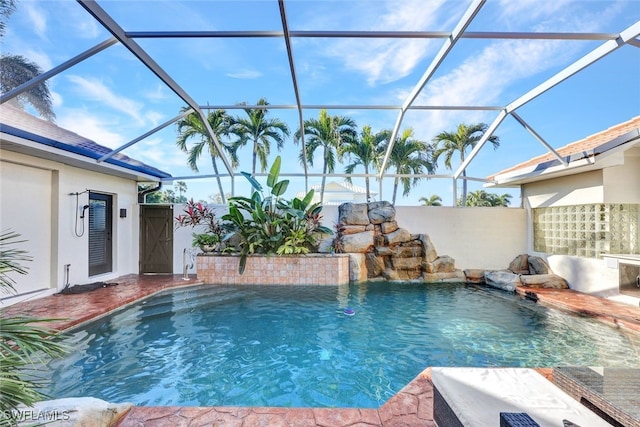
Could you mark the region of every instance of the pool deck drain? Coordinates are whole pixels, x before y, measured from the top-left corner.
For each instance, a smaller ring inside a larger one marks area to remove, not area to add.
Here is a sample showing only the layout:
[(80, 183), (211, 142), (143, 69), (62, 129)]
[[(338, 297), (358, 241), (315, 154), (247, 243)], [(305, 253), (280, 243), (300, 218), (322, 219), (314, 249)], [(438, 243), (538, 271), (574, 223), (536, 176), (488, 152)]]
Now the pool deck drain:
[[(133, 407), (119, 423), (118, 427), (149, 426), (280, 426), (326, 426), (330, 427), (349, 426), (435, 426), (433, 419), (433, 388), (430, 377), (430, 369), (427, 368), (399, 392), (377, 409), (331, 408), (220, 407)], [(157, 276), (129, 275), (113, 280), (118, 285), (98, 289), (84, 294), (54, 295), (39, 299), (21, 302), (2, 309), (2, 316), (21, 315), (61, 319), (47, 325), (63, 330), (107, 314), (116, 309), (166, 289), (203, 284), (194, 277), (184, 281), (180, 275)], [(542, 304), (560, 309), (594, 317), (619, 328), (640, 333), (640, 308), (569, 290), (561, 290), (530, 288), (517, 288), (518, 294), (535, 299)], [(537, 370), (551, 380), (551, 368)]]

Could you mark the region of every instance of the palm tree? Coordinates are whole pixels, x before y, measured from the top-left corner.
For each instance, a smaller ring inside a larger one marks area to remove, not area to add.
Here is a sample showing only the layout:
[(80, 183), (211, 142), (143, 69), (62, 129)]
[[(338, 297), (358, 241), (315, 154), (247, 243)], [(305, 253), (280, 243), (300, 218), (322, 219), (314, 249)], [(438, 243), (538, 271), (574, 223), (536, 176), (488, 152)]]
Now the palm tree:
[[(364, 126), (359, 139), (350, 140), (343, 146), (338, 154), (342, 156), (346, 155), (349, 159), (353, 159), (351, 163), (346, 166), (345, 171), (346, 174), (352, 174), (357, 166), (363, 166), (365, 174), (369, 174), (371, 166), (378, 169), (383, 152), (380, 147), (387, 137), (388, 133), (383, 131), (376, 134), (372, 133), (371, 126)], [(370, 181), (368, 176), (365, 176), (366, 200), (370, 201)], [(351, 183), (352, 181), (351, 177), (347, 177), (346, 180)]]
[[(270, 148), (271, 142), (275, 142), (279, 151), (283, 147), (285, 138), (289, 136), (289, 128), (285, 123), (278, 119), (267, 119), (268, 110), (265, 108), (244, 108), (247, 118), (241, 117), (237, 117), (232, 120), (231, 132), (239, 138), (233, 145), (234, 153), (239, 148), (245, 145), (249, 142), (253, 142), (252, 163), (252, 175), (255, 175), (257, 159), (260, 160), (261, 173), (265, 171), (267, 167), (267, 159), (270, 152)], [(262, 98), (257, 103), (258, 106), (265, 106), (269, 105), (266, 99)], [(246, 105), (246, 103), (242, 103), (239, 105)]]
[[(0, 93), (4, 94), (36, 77), (42, 73), (41, 69), (36, 63), (29, 60), (23, 56), (4, 53), (0, 56)], [(52, 98), (48, 88), (48, 83), (45, 81), (26, 91), (9, 101), (12, 104), (23, 110), (26, 104), (30, 104), (38, 113), (43, 118), (52, 122), (56, 119), (53, 110)], [(5, 21), (16, 10), (16, 5), (14, 0), (0, 0), (0, 39), (4, 36), (6, 25)]]
[[(395, 166), (395, 174), (413, 174), (418, 175), (426, 173), (433, 173), (434, 167), (431, 158), (431, 146), (425, 142), (413, 139), (414, 133), (413, 128), (406, 128), (396, 140), (394, 144), (389, 158), (388, 167)], [(395, 205), (398, 185), (402, 182), (403, 188), (403, 196), (407, 196), (410, 192), (411, 186), (416, 186), (421, 178), (417, 177), (410, 178), (406, 177), (401, 178), (396, 176), (394, 182), (392, 204)]]
[(174, 185), (175, 190), (178, 194), (178, 198), (177, 196), (176, 201), (178, 203), (185, 203), (187, 200), (185, 196), (182, 195), (187, 191), (187, 185), (185, 181), (177, 181)]
[[(459, 124), (456, 132), (441, 132), (433, 138), (436, 148), (433, 154), (433, 160), (436, 164), (441, 155), (445, 154), (445, 165), (448, 170), (452, 168), (452, 159), (455, 153), (458, 152), (461, 164), (464, 162), (467, 150), (474, 147), (482, 137), (488, 127), (485, 123), (481, 123), (469, 125), (462, 123)], [(466, 169), (462, 171), (463, 183), (462, 206), (466, 206), (467, 190)], [(495, 150), (499, 145), (499, 138), (493, 134), (488, 140), (493, 144)]]
[(425, 197), (421, 197), (420, 196), (419, 201), (423, 202), (423, 206), (442, 206), (441, 201), (442, 203), (442, 199), (440, 196), (436, 195), (431, 195), (429, 198)]
[[(301, 151), (299, 158), (301, 163), (307, 162), (311, 167), (313, 164), (314, 154), (317, 148), (322, 148), (323, 166), (323, 173), (320, 192), (320, 204), (323, 200), (326, 178), (325, 173), (331, 173), (335, 170), (336, 154), (341, 148), (343, 144), (349, 143), (357, 138), (356, 127), (355, 121), (349, 117), (339, 116), (330, 116), (326, 110), (321, 110), (318, 119), (313, 119), (305, 120), (303, 132), (307, 137), (305, 141), (306, 155), (306, 160), (304, 157), (304, 151)], [(301, 129), (296, 132), (294, 139), (296, 143), (301, 139)]]
[(511, 202), (510, 200), (512, 196), (510, 194), (506, 193), (499, 195), (492, 193), (490, 193), (491, 206), (503, 207), (507, 207), (509, 206)]
[(480, 206), (489, 207), (507, 207), (510, 203), (510, 198), (513, 197), (509, 194), (505, 194), (500, 195), (493, 193), (488, 193), (483, 190), (477, 190), (468, 194), (468, 197), (466, 202), (466, 206), (472, 206), (476, 207)]
[[(208, 150), (220, 193), (224, 194), (217, 164), (217, 160), (221, 155), (197, 112), (193, 112), (177, 121), (178, 137), (176, 143), (183, 152), (188, 153), (187, 162), (193, 171), (198, 171), (197, 161), (205, 148)], [(231, 119), (225, 110), (217, 109), (207, 114), (207, 120), (212, 130), (222, 147), (231, 152), (231, 148), (219, 141), (221, 136), (228, 136), (231, 123)], [(187, 141), (191, 139), (196, 139), (196, 142), (190, 147), (187, 146)], [(184, 108), (180, 111), (184, 112), (187, 108)], [(225, 203), (223, 195), (223, 203)]]
[(9, 17), (16, 9), (16, 5), (15, 0), (0, 0), (0, 37), (4, 36), (5, 29), (6, 27), (5, 20), (9, 18)]

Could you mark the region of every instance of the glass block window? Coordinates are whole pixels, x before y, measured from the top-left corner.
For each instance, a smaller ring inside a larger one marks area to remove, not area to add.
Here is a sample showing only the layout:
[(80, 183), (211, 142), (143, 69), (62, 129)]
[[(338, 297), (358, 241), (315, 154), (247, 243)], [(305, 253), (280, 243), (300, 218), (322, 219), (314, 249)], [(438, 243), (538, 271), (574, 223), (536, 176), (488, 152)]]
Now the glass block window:
[(534, 251), (552, 254), (563, 254), (594, 258), (598, 258), (603, 254), (640, 254), (640, 204), (590, 204), (584, 205), (565, 206), (533, 209), (533, 221)]

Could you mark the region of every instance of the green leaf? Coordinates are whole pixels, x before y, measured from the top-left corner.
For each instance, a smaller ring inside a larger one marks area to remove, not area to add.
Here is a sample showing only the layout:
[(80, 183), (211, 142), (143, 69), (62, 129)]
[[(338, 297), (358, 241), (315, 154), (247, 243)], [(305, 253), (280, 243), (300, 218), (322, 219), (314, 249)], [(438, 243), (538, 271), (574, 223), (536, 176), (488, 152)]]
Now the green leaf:
[[(275, 186), (279, 176), (281, 163), (281, 157), (277, 156), (269, 172), (267, 179), (267, 186), (271, 188)], [(272, 190), (272, 194), (274, 194), (273, 192)]]
[(249, 181), (253, 188), (257, 190), (258, 191), (262, 191), (262, 187), (258, 181), (249, 173), (245, 172), (241, 172), (242, 175)]
[(285, 193), (289, 183), (289, 180), (284, 180), (276, 183), (273, 187), (271, 191), (272, 194), (276, 196), (280, 196)]
[(302, 204), (303, 202), (304, 206), (308, 206), (311, 201), (313, 198), (314, 194), (314, 190), (312, 188), (305, 196), (302, 201)]

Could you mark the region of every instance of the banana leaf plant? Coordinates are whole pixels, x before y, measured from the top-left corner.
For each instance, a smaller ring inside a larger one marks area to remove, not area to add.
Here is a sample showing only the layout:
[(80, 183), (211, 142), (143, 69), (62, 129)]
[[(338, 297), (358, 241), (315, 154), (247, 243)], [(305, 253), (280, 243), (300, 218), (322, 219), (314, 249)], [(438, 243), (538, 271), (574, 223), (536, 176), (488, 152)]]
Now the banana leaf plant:
[(266, 182), (267, 192), (252, 175), (246, 172), (240, 172), (251, 184), (253, 191), (250, 197), (229, 197), (229, 212), (222, 217), (228, 232), (225, 239), (229, 239), (235, 235), (239, 240), (240, 261), (239, 266), (239, 274), (244, 272), (248, 255), (253, 254), (277, 255), (294, 254), (305, 254), (314, 250), (322, 234), (333, 234), (330, 229), (321, 225), (321, 214), (322, 207), (320, 203), (311, 203), (314, 193), (312, 189), (301, 199), (295, 197), (290, 200), (283, 198), (289, 184), (289, 180), (279, 180), (281, 157), (277, 156), (269, 171)]

